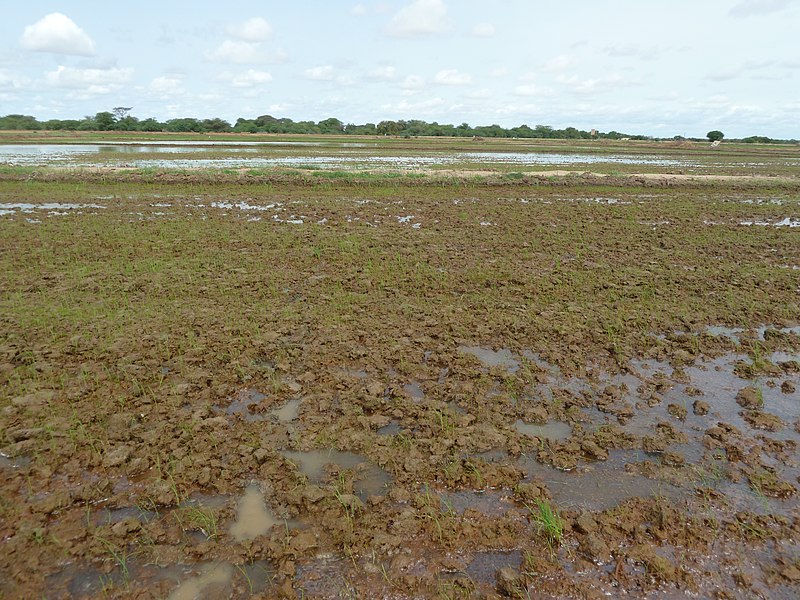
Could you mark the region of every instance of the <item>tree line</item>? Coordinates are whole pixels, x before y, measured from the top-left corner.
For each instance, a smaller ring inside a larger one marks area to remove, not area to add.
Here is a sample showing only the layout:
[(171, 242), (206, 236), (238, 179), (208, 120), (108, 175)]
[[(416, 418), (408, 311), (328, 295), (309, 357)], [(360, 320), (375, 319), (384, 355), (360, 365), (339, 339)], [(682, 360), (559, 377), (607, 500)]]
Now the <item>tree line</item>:
[[(343, 122), (335, 117), (318, 121), (294, 121), (288, 118), (277, 118), (270, 115), (262, 115), (252, 119), (238, 118), (234, 124), (220, 118), (197, 119), (192, 117), (176, 118), (162, 121), (152, 118), (140, 119), (130, 114), (131, 107), (116, 107), (111, 111), (105, 111), (79, 119), (53, 119), (41, 121), (30, 115), (12, 114), (0, 117), (0, 130), (63, 131), (120, 131), (143, 132), (210, 133), (336, 134), (359, 135), (383, 135), (405, 137), (430, 136), (455, 137), (567, 139), (616, 139), (649, 140), (653, 137), (622, 133), (615, 131), (604, 132), (580, 130), (574, 127), (559, 129), (546, 125), (537, 125), (533, 127), (523, 124), (517, 127), (505, 128), (497, 124), (474, 126), (464, 123), (458, 125), (431, 123), (421, 120), (386, 120), (375, 123), (356, 124)], [(795, 142), (795, 140), (777, 140), (762, 136), (752, 136), (738, 141), (757, 143)], [(674, 140), (683, 140), (682, 136), (675, 136)], [(701, 138), (687, 138), (697, 141)]]

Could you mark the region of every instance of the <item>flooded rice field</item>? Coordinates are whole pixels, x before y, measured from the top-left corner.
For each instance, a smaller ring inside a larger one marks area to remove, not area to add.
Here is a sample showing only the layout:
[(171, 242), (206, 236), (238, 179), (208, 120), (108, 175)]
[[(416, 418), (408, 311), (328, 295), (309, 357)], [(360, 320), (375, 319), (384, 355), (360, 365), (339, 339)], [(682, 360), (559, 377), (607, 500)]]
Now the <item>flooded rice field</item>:
[(680, 190), (506, 185), (406, 187), (380, 182), (351, 185), (108, 182), (99, 174), (82, 181), (0, 179), (0, 540), (0, 598), (485, 598), (718, 597), (795, 598), (800, 590), (800, 237), (800, 195), (783, 189), (753, 191), (727, 187)]
[(795, 146), (787, 145), (770, 148), (734, 144), (720, 148), (710, 148), (704, 144), (676, 143), (672, 142), (574, 141), (518, 139), (451, 139), (372, 137), (358, 138), (319, 136), (299, 139), (276, 136), (245, 136), (251, 139), (196, 135), (189, 139), (172, 139), (168, 136), (121, 139), (98, 136), (86, 141), (87, 136), (65, 137), (32, 134), (0, 144), (0, 168), (34, 168), (149, 172), (168, 170), (258, 172), (301, 171), (307, 173), (393, 173), (420, 176), (436, 174), (459, 173), (481, 176), (496, 173), (524, 178), (525, 174), (570, 171), (617, 175), (625, 173), (678, 176), (794, 177), (800, 164), (800, 154)]
[[(214, 168), (244, 168), (287, 167), (325, 169), (372, 169), (376, 168), (417, 169), (458, 165), (488, 166), (495, 165), (540, 166), (561, 166), (607, 164), (671, 167), (699, 166), (694, 162), (653, 155), (632, 154), (628, 155), (604, 154), (533, 152), (437, 152), (389, 154), (376, 154), (375, 144), (336, 144), (334, 154), (320, 142), (281, 142), (171, 142), (167, 144), (128, 143), (78, 144), (52, 144), (18, 145), (0, 144), (0, 164), (15, 165), (59, 165), (85, 167), (100, 165), (140, 168), (177, 168), (181, 169)], [(320, 148), (312, 154), (296, 154), (297, 147)], [(146, 154), (154, 157), (144, 158), (136, 156)], [(292, 152), (286, 156), (281, 149)]]

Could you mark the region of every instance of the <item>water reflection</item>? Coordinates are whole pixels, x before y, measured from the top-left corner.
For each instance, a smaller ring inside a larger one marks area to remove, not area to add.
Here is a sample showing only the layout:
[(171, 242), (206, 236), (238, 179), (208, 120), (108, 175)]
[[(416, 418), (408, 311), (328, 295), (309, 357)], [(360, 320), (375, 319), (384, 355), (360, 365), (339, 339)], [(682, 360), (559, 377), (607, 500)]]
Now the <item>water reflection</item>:
[[(104, 142), (100, 144), (0, 144), (0, 163), (38, 165), (68, 162), (82, 167), (93, 164), (90, 158), (92, 154), (102, 156), (101, 164), (108, 164), (109, 155), (119, 155), (124, 164), (137, 167), (205, 168), (286, 166), (291, 167), (339, 168), (370, 167), (418, 168), (466, 164), (509, 164), (523, 166), (561, 166), (608, 163), (662, 166), (697, 166), (686, 161), (671, 159), (655, 155), (605, 155), (535, 152), (434, 152), (396, 155), (376, 155), (370, 148), (376, 146), (360, 143), (336, 143), (293, 141), (234, 142), (230, 141), (171, 141), (166, 143), (148, 142)], [(281, 147), (316, 147), (348, 149), (341, 154), (292, 156), (265, 155), (266, 151), (279, 151)], [(131, 160), (136, 154), (195, 155), (204, 153), (222, 153), (239, 155), (234, 157), (196, 158), (167, 158)], [(240, 156), (247, 153), (254, 156)]]

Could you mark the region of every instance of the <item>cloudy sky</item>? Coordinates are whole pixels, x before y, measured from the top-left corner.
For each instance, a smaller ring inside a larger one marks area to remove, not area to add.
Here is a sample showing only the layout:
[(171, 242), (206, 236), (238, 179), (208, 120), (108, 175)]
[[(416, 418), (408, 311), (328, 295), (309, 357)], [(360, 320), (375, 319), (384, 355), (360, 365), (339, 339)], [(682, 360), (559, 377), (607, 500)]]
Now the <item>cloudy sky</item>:
[(315, 121), (330, 117), (357, 123), (416, 118), (444, 123), (571, 126), (663, 136), (704, 136), (709, 129), (721, 129), (729, 138), (750, 135), (800, 138), (800, 0), (294, 0), (235, 0), (189, 3), (171, 0), (124, 2), (84, 0), (4, 1), (0, 30), (0, 115), (19, 112), (41, 118), (77, 118), (122, 105), (133, 107), (132, 115), (163, 120), (180, 116), (236, 118), (263, 115)]

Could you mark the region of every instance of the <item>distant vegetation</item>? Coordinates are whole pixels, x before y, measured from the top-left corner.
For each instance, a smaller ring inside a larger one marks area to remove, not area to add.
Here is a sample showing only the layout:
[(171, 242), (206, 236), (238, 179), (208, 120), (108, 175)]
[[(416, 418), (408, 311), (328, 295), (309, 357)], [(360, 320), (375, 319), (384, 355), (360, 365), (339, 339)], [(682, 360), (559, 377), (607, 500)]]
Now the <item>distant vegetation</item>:
[[(270, 115), (263, 115), (253, 119), (239, 118), (234, 125), (220, 118), (199, 119), (190, 117), (171, 119), (163, 122), (153, 118), (140, 119), (130, 115), (131, 107), (117, 107), (110, 111), (105, 111), (79, 119), (54, 119), (41, 121), (30, 115), (10, 114), (0, 118), (0, 130), (71, 131), (110, 131), (200, 133), (250, 133), (384, 135), (405, 137), (428, 136), (502, 138), (649, 140), (649, 136), (621, 133), (616, 131), (604, 132), (579, 130), (573, 127), (558, 129), (545, 125), (537, 125), (533, 128), (525, 124), (510, 128), (504, 128), (496, 124), (471, 127), (467, 122), (457, 125), (430, 123), (420, 120), (385, 120), (376, 124), (372, 123), (361, 124), (345, 123), (336, 118), (329, 118), (318, 122), (310, 121), (294, 121), (288, 118), (277, 118)], [(761, 136), (751, 136), (737, 141), (749, 143), (793, 143), (797, 140), (779, 140)], [(679, 141), (687, 139), (679, 136), (670, 139)], [(688, 138), (700, 142), (701, 138)]]

